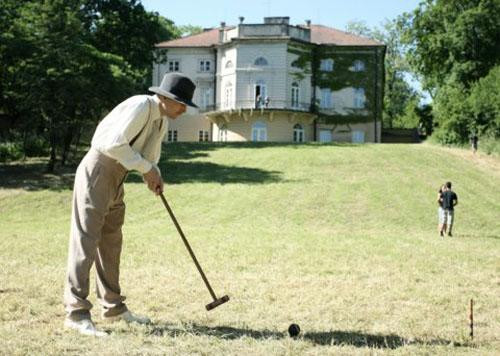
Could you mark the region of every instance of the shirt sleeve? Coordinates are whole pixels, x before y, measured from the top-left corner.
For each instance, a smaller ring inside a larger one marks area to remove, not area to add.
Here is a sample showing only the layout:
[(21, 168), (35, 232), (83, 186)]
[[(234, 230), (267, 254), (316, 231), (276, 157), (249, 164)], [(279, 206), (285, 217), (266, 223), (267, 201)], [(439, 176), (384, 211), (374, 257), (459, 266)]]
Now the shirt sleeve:
[(136, 170), (144, 174), (148, 172), (152, 167), (152, 163), (147, 160), (130, 146), (130, 142), (146, 125), (149, 114), (149, 104), (148, 100), (125, 102), (117, 107), (109, 114), (113, 116), (113, 120), (108, 120), (108, 127), (102, 130), (106, 132), (104, 140), (97, 138), (98, 148), (104, 154), (115, 159), (124, 166), (127, 170)]

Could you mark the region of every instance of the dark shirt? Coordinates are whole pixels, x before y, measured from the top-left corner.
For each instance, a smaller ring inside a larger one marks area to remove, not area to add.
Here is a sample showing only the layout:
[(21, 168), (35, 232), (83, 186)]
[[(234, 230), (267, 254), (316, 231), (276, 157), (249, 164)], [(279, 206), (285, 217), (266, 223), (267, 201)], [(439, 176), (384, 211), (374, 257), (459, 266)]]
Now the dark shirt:
[(453, 202), (456, 201), (458, 202), (458, 198), (455, 192), (449, 190), (442, 193), (442, 205), (443, 209), (450, 210), (454, 210), (454, 206)]

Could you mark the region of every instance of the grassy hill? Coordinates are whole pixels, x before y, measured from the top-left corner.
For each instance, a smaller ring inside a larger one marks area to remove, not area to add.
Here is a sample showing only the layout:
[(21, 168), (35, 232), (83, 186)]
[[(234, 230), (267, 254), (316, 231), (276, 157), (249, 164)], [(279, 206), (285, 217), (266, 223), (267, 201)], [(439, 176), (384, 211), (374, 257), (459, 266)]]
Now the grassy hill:
[[(500, 163), (498, 159), (430, 145), (379, 145), (179, 144), (166, 145), (161, 165), (167, 183), (165, 194), (217, 294), (229, 294), (230, 302), (208, 313), (203, 308), (211, 299), (160, 200), (148, 192), (139, 175), (130, 175), (125, 186), (127, 207), (121, 274), (122, 287), (130, 309), (150, 316), (155, 323), (150, 326), (104, 325), (99, 319), (99, 307), (92, 289), (94, 321), (112, 334), (105, 340), (81, 337), (62, 329), (64, 311), (61, 303), (67, 252), (72, 174), (51, 176), (41, 173), (40, 163), (1, 165), (0, 173), (0, 354), (232, 354), (236, 355), (369, 354), (495, 354), (500, 348)], [(437, 189), (448, 179), (459, 197), (453, 238), (440, 238), (437, 233)], [(475, 339), (469, 339), (468, 308), (470, 298), (475, 299)], [(286, 330), (291, 322), (298, 323), (303, 331), (297, 341), (288, 337)]]

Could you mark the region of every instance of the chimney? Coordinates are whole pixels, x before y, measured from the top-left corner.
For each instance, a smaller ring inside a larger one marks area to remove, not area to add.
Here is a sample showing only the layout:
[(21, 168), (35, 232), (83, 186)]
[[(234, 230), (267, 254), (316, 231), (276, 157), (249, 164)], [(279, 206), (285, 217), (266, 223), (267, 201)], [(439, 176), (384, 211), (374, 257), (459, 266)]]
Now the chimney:
[(242, 16), (239, 17), (240, 24), (243, 24), (245, 18)]
[(224, 41), (224, 35), (226, 23), (223, 21), (220, 22), (219, 35), (219, 43), (223, 43)]
[(308, 27), (308, 29), (311, 25), (311, 20), (307, 19), (309, 20), (304, 21), (306, 22), (306, 27)]

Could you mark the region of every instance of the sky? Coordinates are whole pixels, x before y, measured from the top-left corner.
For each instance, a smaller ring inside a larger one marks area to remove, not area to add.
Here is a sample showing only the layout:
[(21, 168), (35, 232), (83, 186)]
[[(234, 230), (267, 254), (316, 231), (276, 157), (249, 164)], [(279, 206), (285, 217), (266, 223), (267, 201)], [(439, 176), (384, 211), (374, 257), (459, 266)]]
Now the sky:
[(305, 20), (311, 20), (313, 24), (320, 24), (338, 29), (343, 30), (351, 19), (363, 21), (370, 27), (380, 26), (385, 19), (392, 19), (403, 13), (414, 10), (421, 0), (308, 0), (304, 1), (282, 0), (256, 0), (252, 1), (224, 0), (197, 1), (179, 0), (173, 1), (159, 0), (140, 0), (147, 11), (154, 11), (171, 20), (177, 25), (193, 25), (205, 28), (218, 27), (223, 20), (228, 25), (235, 25), (239, 23), (239, 16), (245, 17), (244, 23), (263, 23), (263, 17), (272, 16), (290, 16), (290, 23), (294, 25), (305, 23)]

